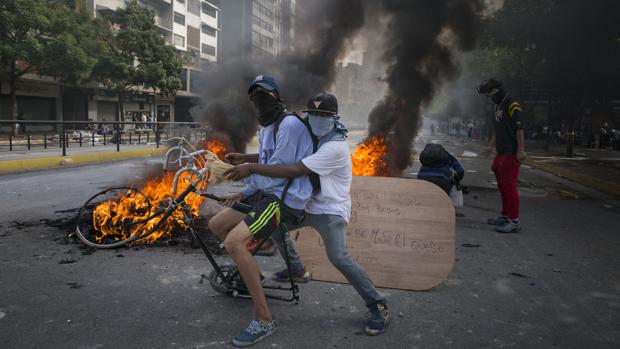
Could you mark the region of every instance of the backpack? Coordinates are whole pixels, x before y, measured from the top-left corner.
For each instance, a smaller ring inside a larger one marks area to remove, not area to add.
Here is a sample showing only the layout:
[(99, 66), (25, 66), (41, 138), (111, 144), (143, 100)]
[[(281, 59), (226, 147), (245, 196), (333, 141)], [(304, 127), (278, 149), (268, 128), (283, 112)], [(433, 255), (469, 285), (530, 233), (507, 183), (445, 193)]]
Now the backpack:
[[(314, 154), (318, 149), (318, 138), (312, 132), (311, 127), (307, 118), (303, 118), (294, 112), (283, 112), (276, 120), (274, 123), (273, 138), (274, 146), (276, 143), (276, 137), (280, 124), (285, 117), (289, 115), (293, 115), (299, 119), (305, 126), (309, 133), (312, 139), (313, 147), (312, 153)], [(321, 188), (319, 175), (315, 173), (309, 174), (309, 179), (313, 189), (313, 192), (318, 192)], [(289, 179), (289, 180), (283, 192), (282, 197), (282, 201), (284, 201), (284, 198), (293, 179)]]
[(441, 145), (432, 143), (426, 145), (424, 149), (420, 154), (419, 159), (422, 165), (433, 168), (440, 168), (449, 165), (450, 159), (449, 154)]

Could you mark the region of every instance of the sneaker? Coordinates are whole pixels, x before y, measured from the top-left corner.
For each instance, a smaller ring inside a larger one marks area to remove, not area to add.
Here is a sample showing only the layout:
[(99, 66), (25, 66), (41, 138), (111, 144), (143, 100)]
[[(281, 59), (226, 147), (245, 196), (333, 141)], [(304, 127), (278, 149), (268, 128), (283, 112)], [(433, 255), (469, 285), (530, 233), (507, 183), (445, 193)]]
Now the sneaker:
[(366, 320), (365, 333), (372, 336), (379, 335), (384, 333), (390, 321), (390, 315), (386, 304), (375, 304), (371, 306), (366, 314)]
[(486, 222), (490, 225), (498, 226), (502, 226), (508, 223), (509, 219), (505, 216), (501, 216), (497, 218), (489, 218)]
[[(307, 271), (305, 267), (297, 272), (293, 272), (293, 280), (297, 283), (306, 283), (311, 279), (311, 274)], [(283, 270), (275, 273), (272, 278), (274, 281), (281, 282), (290, 282), (289, 274), (287, 269)]]
[(507, 223), (501, 226), (495, 227), (495, 231), (501, 233), (515, 233), (521, 230), (521, 228), (518, 221), (509, 220)]
[(237, 347), (243, 347), (250, 346), (260, 341), (266, 337), (274, 333), (277, 329), (277, 324), (275, 320), (273, 320), (269, 323), (265, 323), (260, 320), (253, 320), (248, 327), (240, 333), (240, 334), (233, 338), (233, 345)]

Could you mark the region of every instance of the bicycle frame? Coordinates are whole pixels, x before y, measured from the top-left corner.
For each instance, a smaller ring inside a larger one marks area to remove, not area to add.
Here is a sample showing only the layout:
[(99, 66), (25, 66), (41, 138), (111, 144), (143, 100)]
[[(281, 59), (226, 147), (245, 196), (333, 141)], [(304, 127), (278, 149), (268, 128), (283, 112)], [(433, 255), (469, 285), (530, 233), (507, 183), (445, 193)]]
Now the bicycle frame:
[[(197, 176), (195, 181), (190, 182), (187, 188), (174, 199), (160, 220), (144, 235), (148, 235), (153, 231), (155, 231), (180, 205), (183, 212), (188, 229), (194, 241), (198, 242), (205, 255), (213, 267), (215, 271), (227, 288), (233, 290), (233, 295), (243, 292), (248, 292), (246, 289), (233, 285), (233, 281), (239, 277), (239, 271), (237, 270), (229, 275), (225, 274), (202, 239), (201, 239), (193, 228), (194, 219), (191, 213), (185, 202), (186, 196), (193, 192), (212, 199), (219, 200), (217, 196), (202, 192), (197, 189), (200, 182), (206, 179), (205, 173), (209, 170), (203, 162), (203, 169), (198, 169), (195, 165), (196, 155), (200, 155), (203, 151), (196, 151), (195, 148), (190, 146), (194, 152), (188, 153), (184, 146), (185, 140), (181, 137), (178, 145), (170, 149), (166, 155), (165, 164), (169, 163), (169, 158), (172, 151), (179, 150), (181, 153), (177, 160), (181, 165), (182, 159), (187, 159), (188, 163), (175, 174), (172, 193), (176, 194), (178, 181), (181, 174), (188, 172)], [(285, 287), (278, 285), (263, 285), (264, 289), (287, 291), (291, 291), (292, 295), (290, 298), (265, 293), (266, 297), (278, 300), (299, 303), (299, 289), (293, 278), (290, 278), (290, 287)], [(251, 253), (253, 257), (272, 235), (273, 231), (258, 242), (256, 246)], [(284, 248), (284, 257), (289, 275), (292, 275), (292, 272), (287, 248)], [(283, 241), (289, 229), (285, 223), (282, 223), (276, 232), (282, 234)], [(243, 212), (243, 206), (237, 205), (237, 207), (233, 206), (233, 208)]]
[[(221, 268), (206, 245), (193, 228), (193, 217), (188, 207), (185, 203), (185, 197), (190, 193), (196, 191), (196, 186), (192, 182), (179, 196), (174, 199), (162, 218), (154, 225), (146, 235), (155, 230), (180, 206), (182, 210), (191, 235), (194, 240), (198, 242), (205, 255), (218, 275), (224, 282), (227, 288), (237, 292), (248, 292), (246, 289), (233, 285), (233, 281), (240, 276), (238, 270), (229, 275), (225, 275)], [(283, 296), (265, 293), (267, 298), (290, 302), (299, 303), (299, 289), (293, 278), (290, 278), (290, 287), (285, 287), (278, 285), (262, 285), (264, 289), (284, 291), (291, 291), (292, 295), (289, 299)], [(274, 232), (273, 231), (267, 236), (260, 240), (251, 253), (254, 257), (263, 245), (271, 236)], [(287, 248), (284, 248), (284, 255), (289, 275), (292, 275), (292, 272)], [(282, 223), (277, 233), (286, 234), (288, 230), (286, 223)], [(217, 198), (212, 195), (208, 194), (200, 194), (212, 198)]]
[[(239, 286), (240, 275), (237, 267), (220, 266), (207, 246), (194, 229), (194, 218), (185, 200), (191, 192), (218, 201), (222, 201), (222, 199), (212, 194), (206, 193), (202, 185), (208, 178), (209, 170), (204, 159), (201, 155), (205, 150), (197, 150), (183, 138), (172, 138), (178, 140), (178, 144), (167, 151), (164, 162), (164, 171), (169, 163), (178, 163), (182, 167), (175, 173), (172, 194), (176, 196), (168, 202), (168, 206), (160, 209), (137, 222), (127, 223), (126, 227), (142, 224), (157, 217), (161, 218), (149, 229), (145, 232), (137, 232), (124, 240), (105, 244), (94, 243), (83, 236), (77, 223), (76, 228), (76, 234), (81, 241), (88, 246), (95, 248), (116, 248), (147, 237), (159, 229), (170, 216), (178, 209), (182, 210), (185, 222), (190, 234), (190, 238), (197, 242), (210, 262), (219, 281), (209, 280), (213, 288), (218, 292), (236, 296), (249, 297), (243, 294), (249, 291), (243, 286)], [(288, 291), (292, 293), (291, 298), (273, 294), (265, 294), (266, 297), (278, 300), (299, 303), (299, 289), (293, 278), (290, 278), (290, 288), (278, 285), (262, 285), (265, 290)], [(282, 235), (283, 241), (288, 231), (286, 223), (282, 222), (280, 226), (258, 242), (256, 247), (250, 252), (254, 257), (257, 253), (274, 232)], [(184, 173), (188, 173), (189, 185), (177, 196), (178, 182)], [(251, 206), (241, 203), (235, 203), (232, 208), (244, 213), (251, 211)], [(287, 248), (284, 248), (284, 257), (289, 275), (292, 275), (291, 265)], [(180, 156), (171, 162), (170, 159), (177, 150)], [(141, 194), (136, 188), (128, 188)], [(85, 208), (84, 207), (78, 213), (78, 217)], [(98, 194), (87, 201), (87, 203), (98, 195)]]

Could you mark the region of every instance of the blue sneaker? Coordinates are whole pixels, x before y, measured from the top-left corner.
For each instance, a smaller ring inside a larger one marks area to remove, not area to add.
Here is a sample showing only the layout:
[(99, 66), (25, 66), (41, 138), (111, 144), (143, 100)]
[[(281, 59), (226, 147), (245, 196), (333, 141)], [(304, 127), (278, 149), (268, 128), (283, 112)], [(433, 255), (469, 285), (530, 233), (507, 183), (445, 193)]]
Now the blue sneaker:
[(250, 324), (247, 329), (243, 330), (239, 335), (233, 338), (233, 344), (237, 347), (243, 347), (250, 346), (260, 341), (266, 337), (274, 333), (277, 329), (277, 324), (275, 320), (273, 320), (269, 323), (265, 323), (260, 320), (253, 320)]
[(390, 321), (390, 315), (386, 304), (373, 304), (369, 309), (366, 315), (366, 320), (365, 333), (372, 336), (379, 335), (384, 333)]

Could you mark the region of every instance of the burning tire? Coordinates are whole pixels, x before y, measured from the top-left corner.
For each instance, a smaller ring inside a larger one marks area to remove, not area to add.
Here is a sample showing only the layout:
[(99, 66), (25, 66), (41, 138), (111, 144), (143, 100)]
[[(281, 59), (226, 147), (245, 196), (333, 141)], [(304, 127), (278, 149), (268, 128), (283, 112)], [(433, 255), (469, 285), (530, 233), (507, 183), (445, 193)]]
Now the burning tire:
[(96, 194), (86, 201), (78, 213), (76, 220), (76, 235), (81, 242), (91, 247), (105, 249), (114, 248), (126, 245), (140, 237), (144, 231), (145, 225), (153, 218), (150, 214), (151, 210), (151, 203), (147, 196), (136, 188), (124, 186), (107, 188)]

